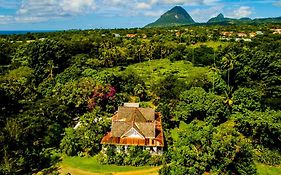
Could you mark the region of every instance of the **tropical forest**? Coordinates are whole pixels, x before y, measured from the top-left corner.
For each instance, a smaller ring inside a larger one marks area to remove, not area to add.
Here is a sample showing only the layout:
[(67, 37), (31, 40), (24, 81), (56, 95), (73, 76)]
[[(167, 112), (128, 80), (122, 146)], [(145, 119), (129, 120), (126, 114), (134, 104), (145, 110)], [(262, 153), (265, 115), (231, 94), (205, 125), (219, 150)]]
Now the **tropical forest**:
[[(0, 175), (44, 174), (117, 174), (203, 175), (274, 175), (281, 174), (281, 46), (280, 23), (230, 23), (224, 23), (165, 26), (123, 29), (103, 29), (75, 30), (7, 35), (0, 35)], [(164, 149), (162, 155), (152, 155), (138, 146), (129, 147), (127, 152), (116, 152), (113, 144), (107, 147), (106, 154), (102, 151), (101, 139), (111, 128), (111, 118), (121, 105), (127, 102), (136, 103), (145, 108), (152, 108), (161, 113), (164, 136)]]

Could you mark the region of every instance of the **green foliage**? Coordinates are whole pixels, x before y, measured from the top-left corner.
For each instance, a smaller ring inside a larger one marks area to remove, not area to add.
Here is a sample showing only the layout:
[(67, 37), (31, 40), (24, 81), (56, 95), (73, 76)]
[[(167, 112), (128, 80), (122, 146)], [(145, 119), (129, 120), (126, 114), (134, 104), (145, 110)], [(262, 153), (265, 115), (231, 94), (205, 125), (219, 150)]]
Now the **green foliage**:
[(280, 150), (271, 150), (267, 148), (265, 148), (261, 146), (257, 146), (257, 147), (254, 152), (254, 156), (255, 160), (263, 164), (274, 166), (276, 165), (277, 166), (281, 164), (281, 154)]
[[(214, 51), (212, 47), (208, 47), (204, 45), (200, 45), (200, 47), (194, 49), (193, 54), (194, 54), (193, 56), (194, 58), (193, 63), (197, 65), (201, 65), (205, 66), (214, 64), (214, 61), (215, 57), (214, 59), (215, 54), (214, 56)], [(193, 61), (191, 60), (193, 59), (189, 58), (190, 60), (188, 61)]]
[[(12, 52), (13, 49), (12, 44), (8, 43), (10, 42), (2, 41), (0, 40), (0, 65), (6, 65), (10, 64), (11, 60), (11, 56)], [(0, 66), (0, 68), (0, 74), (2, 71)]]
[(85, 109), (87, 106), (87, 100), (89, 96), (90, 96), (92, 91), (98, 84), (99, 83), (95, 80), (87, 77), (88, 78), (80, 78), (79, 80), (71, 81), (66, 82), (68, 83), (63, 84), (57, 83), (55, 87), (53, 88), (52, 93), (53, 96), (57, 96), (58, 98), (61, 102), (62, 103), (66, 105), (72, 105), (76, 107), (81, 107)]
[(229, 174), (233, 173), (238, 174), (256, 174), (256, 170), (252, 156), (252, 149), (248, 140), (243, 137), (240, 133), (233, 128), (234, 123), (228, 122), (216, 127), (212, 126), (200, 121), (194, 121), (186, 126), (186, 128), (179, 131), (179, 138), (175, 142), (171, 154), (171, 163), (163, 168), (160, 172), (162, 174), (201, 174), (205, 173), (218, 174)]
[(71, 156), (80, 155), (93, 155), (98, 153), (100, 149), (100, 141), (106, 131), (108, 131), (110, 126), (109, 122), (110, 121), (105, 118), (109, 115), (105, 113), (103, 113), (97, 109), (96, 109), (89, 113), (86, 113), (82, 116), (80, 118), (80, 126), (77, 127), (79, 128), (66, 128), (65, 131), (65, 135), (61, 141), (60, 145), (61, 151), (67, 155)]
[(67, 155), (72, 156), (77, 155), (77, 152), (80, 151), (79, 138), (78, 134), (76, 132), (73, 128), (66, 128), (65, 131), (65, 135), (61, 141), (60, 148), (61, 146), (61, 151)]
[(230, 117), (236, 122), (236, 126), (241, 133), (242, 133), (246, 136), (251, 138), (255, 144), (260, 144), (266, 147), (274, 149), (280, 149), (280, 146), (281, 142), (279, 138), (281, 134), (281, 115), (280, 111), (273, 111), (259, 112), (257, 111), (251, 112), (250, 111), (244, 114), (239, 113), (232, 116)]
[(27, 104), (36, 99), (37, 96), (34, 83), (34, 77), (33, 73), (34, 73), (33, 69), (32, 69), (28, 67), (19, 67), (19, 68), (12, 70), (8, 71), (5, 75), (0, 75), (0, 109), (0, 126), (3, 126), (6, 118), (10, 117), (15, 114), (22, 109), (22, 105), (23, 105)]
[[(194, 135), (202, 138), (203, 147), (217, 149), (219, 154), (229, 153), (225, 148), (229, 140), (224, 136), (214, 136), (221, 130), (228, 135), (234, 145), (241, 140), (241, 150), (245, 140), (236, 131), (230, 132), (231, 129), (219, 128), (220, 124), (231, 118), (235, 121), (237, 130), (251, 140), (256, 151), (255, 159), (267, 164), (278, 164), (280, 148), (280, 117), (281, 95), (280, 82), (281, 64), (280, 60), (281, 36), (271, 34), (271, 25), (262, 25), (256, 26), (244, 25), (242, 26), (194, 26), (165, 29), (130, 29), (70, 31), (21, 35), (13, 35), (1, 36), (0, 43), (0, 174), (30, 174), (38, 172), (49, 173), (55, 169), (56, 154), (52, 151), (61, 148), (67, 155), (93, 155), (100, 151), (100, 139), (109, 129), (110, 117), (123, 102), (134, 101), (152, 107), (161, 112), (167, 151), (165, 151), (166, 163), (162, 170), (168, 174), (172, 171), (169, 164), (172, 159), (176, 142), (191, 137), (183, 134), (195, 118), (212, 124)], [(234, 165), (226, 168), (220, 167), (226, 164), (235, 151), (231, 151), (222, 162), (204, 162), (207, 156), (203, 158), (187, 171), (195, 172), (203, 169), (206, 171), (212, 167), (212, 172), (233, 170)], [(228, 31), (248, 33), (261, 30), (265, 35), (252, 38), (252, 42), (219, 41), (221, 37), (221, 31)], [(137, 153), (123, 161), (125, 155), (117, 154), (115, 163), (142, 164), (147, 154)], [(240, 172), (251, 172), (248, 158), (239, 159)], [(151, 157), (146, 164), (160, 164), (160, 157)], [(194, 158), (194, 147), (187, 150), (183, 147), (182, 152), (186, 151)], [(82, 125), (76, 129), (72, 129), (77, 121), (77, 117)], [(182, 166), (175, 166), (174, 172), (181, 171)], [(213, 143), (205, 141), (207, 136), (212, 137)], [(132, 38), (124, 37), (130, 33), (137, 35)], [(103, 165), (107, 168), (111, 166), (118, 169), (115, 165)], [(238, 163), (234, 167), (239, 170)], [(275, 23), (274, 27), (281, 27)], [(117, 33), (122, 37), (115, 37)], [(31, 39), (35, 42), (26, 42)], [(180, 124), (179, 129), (174, 129)]]
[(262, 97), (268, 100), (267, 106), (273, 109), (281, 109), (277, 106), (280, 102), (280, 86), (277, 84), (280, 84), (280, 50), (280, 41), (263, 41), (268, 43), (263, 45), (262, 40), (258, 43), (265, 46), (255, 47), (257, 43), (253, 43), (251, 47), (244, 44), (238, 44), (230, 45), (223, 50), (218, 54), (223, 56), (223, 62), (219, 63), (225, 71), (226, 75), (225, 75), (224, 79), (228, 80), (229, 84), (235, 87), (240, 86), (261, 90), (261, 93), (265, 95)]
[(162, 156), (160, 155), (150, 155), (149, 151), (147, 150), (143, 150), (144, 148), (143, 147), (133, 146), (129, 146), (126, 152), (124, 146), (120, 146), (106, 145), (101, 153), (99, 153), (99, 162), (103, 164), (111, 164), (120, 165), (143, 166), (148, 165), (153, 166), (157, 166), (161, 164), (162, 162)]
[(54, 132), (50, 128), (54, 127), (51, 121), (41, 116), (31, 116), (23, 114), (16, 118), (8, 120), (5, 127), (3, 129), (3, 136), (0, 145), (6, 144), (3, 149), (0, 153), (3, 157), (1, 164), (0, 169), (1, 174), (24, 174), (33, 173), (45, 168), (49, 168), (59, 160), (57, 156), (53, 155), (54, 149), (43, 149), (48, 147), (53, 141), (47, 138)]
[(161, 155), (154, 155), (152, 156), (151, 156), (148, 162), (148, 165), (153, 166), (159, 166), (163, 164), (163, 156)]
[[(128, 71), (132, 72), (138, 77), (143, 80), (147, 88), (151, 91), (153, 87), (158, 86), (161, 81), (170, 75), (177, 77), (180, 82), (183, 81), (187, 86), (192, 87), (210, 87), (212, 81), (211, 77), (208, 76), (209, 72), (208, 68), (204, 67), (194, 67), (190, 62), (186, 61), (179, 61), (171, 62), (170, 60), (166, 59), (162, 59), (160, 60), (153, 60), (149, 61), (128, 66), (125, 72), (128, 70)], [(121, 71), (119, 70), (110, 70), (113, 71)], [(120, 75), (123, 75), (123, 71), (122, 74)]]
[(258, 91), (254, 89), (246, 88), (240, 88), (234, 92), (232, 96), (233, 101), (233, 105), (232, 108), (234, 112), (243, 112), (247, 110), (256, 111), (261, 111), (262, 107), (261, 105), (262, 101), (262, 92)]
[(69, 55), (67, 52), (65, 45), (61, 42), (56, 41), (47, 39), (47, 40), (42, 41), (38, 41), (28, 44), (23, 47), (18, 48), (18, 49), (13, 59), (13, 63), (15, 66), (20, 65), (27, 65), (33, 69), (36, 76), (36, 80), (40, 82), (45, 78), (48, 77), (54, 77), (55, 74), (60, 72), (67, 67), (69, 59)]
[(16, 69), (10, 71), (6, 74), (0, 77), (0, 83), (1, 83), (0, 87), (6, 94), (14, 99), (19, 100), (32, 100), (33, 97), (34, 99), (34, 78), (35, 78), (33, 69), (23, 66), (25, 67), (20, 67)]
[(168, 74), (163, 80), (158, 83), (160, 84), (156, 84), (154, 90), (157, 96), (158, 96), (163, 99), (177, 99), (179, 96), (181, 91), (185, 89), (186, 86), (184, 82), (178, 79), (179, 78), (172, 74)]
[(223, 122), (226, 121), (226, 108), (221, 97), (216, 95), (212, 93), (208, 93), (203, 89), (199, 87), (195, 87), (197, 88), (192, 88), (189, 90), (183, 92), (180, 96), (180, 100), (173, 113), (177, 120), (181, 121), (181, 120), (189, 123), (190, 122), (194, 119), (203, 120), (213, 124), (218, 124)]
[(257, 164), (258, 172), (259, 175), (279, 175), (281, 172), (281, 168), (278, 166), (272, 166), (261, 164)]

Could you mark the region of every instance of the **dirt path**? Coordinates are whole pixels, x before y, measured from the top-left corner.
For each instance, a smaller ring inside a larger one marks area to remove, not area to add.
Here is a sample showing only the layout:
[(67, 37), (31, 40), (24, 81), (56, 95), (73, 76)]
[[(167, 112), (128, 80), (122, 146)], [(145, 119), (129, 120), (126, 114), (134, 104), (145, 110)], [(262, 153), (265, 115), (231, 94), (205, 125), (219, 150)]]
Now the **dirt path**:
[(158, 171), (160, 168), (161, 167), (156, 167), (143, 170), (138, 170), (125, 172), (121, 172), (103, 173), (95, 173), (83, 170), (69, 166), (65, 165), (64, 165), (60, 167), (60, 174), (65, 175), (68, 173), (70, 173), (72, 175), (102, 175), (106, 174), (119, 175), (158, 175)]
[(158, 175), (158, 170), (161, 168), (159, 167), (156, 167), (152, 168), (144, 170), (129, 171), (127, 172), (118, 172), (112, 174), (114, 175)]

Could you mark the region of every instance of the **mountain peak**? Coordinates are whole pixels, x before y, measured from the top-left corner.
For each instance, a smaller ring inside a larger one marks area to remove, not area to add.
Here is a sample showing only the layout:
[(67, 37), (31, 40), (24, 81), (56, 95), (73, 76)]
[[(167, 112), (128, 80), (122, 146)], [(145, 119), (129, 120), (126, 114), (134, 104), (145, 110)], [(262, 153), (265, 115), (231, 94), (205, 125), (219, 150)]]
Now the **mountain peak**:
[(169, 10), (171, 12), (177, 11), (175, 12), (186, 12), (185, 9), (180, 6), (176, 6)]
[(224, 15), (221, 13), (215, 18), (224, 19)]
[(146, 27), (166, 27), (175, 26), (186, 25), (195, 23), (191, 16), (187, 13), (185, 9), (180, 6), (176, 6), (174, 7), (162, 15), (161, 16), (160, 18), (153, 23), (147, 25)]
[(219, 15), (210, 19), (207, 23), (215, 23), (228, 21), (231, 19), (229, 18), (225, 18), (223, 14), (221, 12)]

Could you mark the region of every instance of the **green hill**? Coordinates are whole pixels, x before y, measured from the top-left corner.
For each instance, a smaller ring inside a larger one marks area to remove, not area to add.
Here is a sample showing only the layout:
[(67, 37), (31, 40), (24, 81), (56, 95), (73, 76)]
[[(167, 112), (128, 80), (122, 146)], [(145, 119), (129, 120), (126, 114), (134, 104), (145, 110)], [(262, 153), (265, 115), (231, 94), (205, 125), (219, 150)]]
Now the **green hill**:
[(220, 13), (219, 15), (210, 19), (207, 23), (208, 24), (228, 24), (226, 23), (233, 24), (244, 24), (261, 23), (280, 23), (281, 21), (281, 17), (269, 18), (259, 18), (253, 19), (246, 17), (238, 19), (232, 18), (228, 18), (224, 17), (224, 15)]
[(159, 19), (154, 22), (149, 24), (146, 26), (144, 27), (164, 27), (179, 26), (183, 25), (194, 24), (195, 22), (192, 18), (186, 11), (186, 10), (179, 6), (175, 6), (175, 7), (163, 14)]
[(280, 23), (281, 21), (281, 17), (276, 17), (274, 18), (257, 18), (252, 21), (255, 23)]
[(219, 14), (219, 15), (210, 19), (207, 23), (213, 23), (228, 22), (236, 19), (227, 18), (226, 19), (222, 13)]

